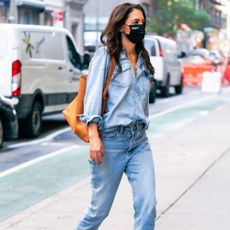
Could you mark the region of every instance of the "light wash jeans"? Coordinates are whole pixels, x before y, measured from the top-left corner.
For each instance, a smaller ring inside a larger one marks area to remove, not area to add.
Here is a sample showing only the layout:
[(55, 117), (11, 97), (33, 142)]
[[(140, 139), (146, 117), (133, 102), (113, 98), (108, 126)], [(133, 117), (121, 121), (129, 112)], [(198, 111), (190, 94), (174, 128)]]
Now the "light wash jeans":
[[(97, 230), (102, 222), (108, 215), (111, 207), (123, 173), (127, 175), (129, 181), (132, 187), (134, 212), (135, 211), (134, 217), (135, 221), (134, 226), (134, 230), (153, 230), (154, 226), (156, 213), (155, 208), (156, 204), (155, 187), (155, 180), (154, 167), (151, 150), (148, 141), (143, 124), (139, 123), (134, 123), (128, 126), (119, 126), (110, 130), (107, 130), (102, 133), (102, 139), (104, 147), (104, 152), (103, 163), (99, 165), (92, 161), (90, 161), (92, 178), (91, 182), (92, 188), (92, 198), (89, 206), (80, 220), (77, 225), (76, 230)], [(126, 226), (121, 230), (126, 229)]]

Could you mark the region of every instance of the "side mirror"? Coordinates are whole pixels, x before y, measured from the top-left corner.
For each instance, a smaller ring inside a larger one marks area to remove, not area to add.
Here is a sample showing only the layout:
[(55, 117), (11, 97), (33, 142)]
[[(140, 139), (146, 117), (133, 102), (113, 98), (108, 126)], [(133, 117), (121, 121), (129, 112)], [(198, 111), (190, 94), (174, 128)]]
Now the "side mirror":
[(88, 68), (90, 61), (90, 57), (89, 53), (84, 53), (83, 57), (82, 68), (84, 69), (88, 69)]
[(185, 58), (186, 57), (186, 53), (183, 51), (178, 55), (176, 56), (179, 58)]

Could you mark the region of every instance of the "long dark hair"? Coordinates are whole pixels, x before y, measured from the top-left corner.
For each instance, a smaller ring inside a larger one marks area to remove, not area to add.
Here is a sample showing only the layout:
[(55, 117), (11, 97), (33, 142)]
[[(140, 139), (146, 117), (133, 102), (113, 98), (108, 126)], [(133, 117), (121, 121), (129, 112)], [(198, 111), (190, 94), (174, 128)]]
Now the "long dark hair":
[[(120, 54), (122, 50), (122, 42), (121, 38), (122, 34), (120, 31), (120, 29), (125, 23), (128, 18), (130, 13), (135, 9), (139, 10), (143, 13), (144, 19), (144, 25), (146, 28), (146, 17), (145, 12), (142, 6), (138, 4), (125, 3), (115, 7), (111, 14), (109, 21), (106, 27), (102, 33), (100, 39), (102, 44), (106, 46), (107, 46), (108, 52), (110, 56), (115, 58), (116, 62), (118, 66), (120, 72), (122, 70), (121, 65), (119, 61)], [(154, 75), (154, 68), (151, 63), (150, 60), (149, 55), (147, 51), (144, 46), (144, 42), (142, 41), (138, 43), (137, 43), (135, 48), (137, 53), (141, 51), (142, 51), (141, 55), (144, 59), (147, 67), (150, 71), (151, 74)]]

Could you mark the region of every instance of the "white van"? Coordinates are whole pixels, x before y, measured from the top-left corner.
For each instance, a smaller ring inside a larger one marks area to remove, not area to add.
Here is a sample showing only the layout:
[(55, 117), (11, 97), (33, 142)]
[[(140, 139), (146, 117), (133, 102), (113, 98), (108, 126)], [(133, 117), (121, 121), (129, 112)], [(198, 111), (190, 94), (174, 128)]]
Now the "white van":
[(157, 89), (160, 90), (162, 96), (168, 97), (169, 93), (169, 87), (174, 86), (176, 94), (181, 94), (183, 88), (181, 63), (177, 57), (177, 49), (176, 42), (172, 40), (160, 36), (150, 35), (145, 35), (145, 47), (149, 53), (151, 62), (155, 69), (155, 77), (157, 84)]
[(71, 34), (66, 29), (42, 26), (26, 25), (0, 24), (0, 94), (13, 99), (20, 124), (20, 128), (31, 137), (35, 137), (39, 135), (41, 131), (42, 115), (59, 112), (65, 108), (66, 104), (70, 102), (76, 94), (82, 65), (80, 56), (77, 50), (76, 45)]

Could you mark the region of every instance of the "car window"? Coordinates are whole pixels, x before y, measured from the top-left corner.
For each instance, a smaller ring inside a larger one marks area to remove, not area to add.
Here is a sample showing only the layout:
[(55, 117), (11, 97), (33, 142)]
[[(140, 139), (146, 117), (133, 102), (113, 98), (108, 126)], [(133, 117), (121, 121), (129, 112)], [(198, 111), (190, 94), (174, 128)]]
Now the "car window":
[(63, 43), (61, 33), (57, 32), (33, 31), (22, 31), (21, 33), (22, 47), (22, 54), (25, 59), (35, 59), (64, 60)]
[(156, 56), (156, 49), (155, 42), (150, 40), (147, 40), (147, 39), (143, 42), (145, 43), (145, 47), (147, 50), (150, 56)]
[(79, 69), (81, 68), (81, 61), (79, 53), (78, 54), (73, 43), (71, 39), (67, 36), (66, 37), (68, 51), (68, 55), (69, 59), (73, 66)]

